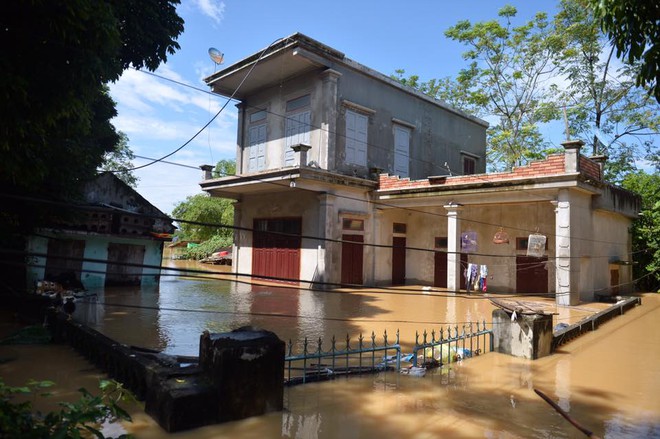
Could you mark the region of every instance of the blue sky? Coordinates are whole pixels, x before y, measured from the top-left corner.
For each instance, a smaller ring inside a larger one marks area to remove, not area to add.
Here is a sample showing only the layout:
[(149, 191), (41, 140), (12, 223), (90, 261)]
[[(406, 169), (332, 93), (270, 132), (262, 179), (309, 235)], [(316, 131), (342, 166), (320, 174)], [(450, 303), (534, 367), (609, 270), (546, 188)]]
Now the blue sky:
[[(155, 158), (171, 153), (194, 135), (226, 103), (224, 98), (208, 94), (203, 78), (224, 67), (264, 48), (275, 40), (297, 32), (301, 32), (346, 54), (349, 58), (387, 75), (393, 74), (396, 69), (405, 69), (407, 74), (418, 74), (422, 80), (455, 75), (465, 64), (461, 57), (464, 47), (444, 37), (444, 30), (461, 20), (479, 21), (496, 18), (498, 9), (507, 4), (516, 5), (520, 22), (528, 21), (539, 10), (554, 16), (558, 2), (545, 0), (527, 1), (483, 0), (450, 1), (446, 0), (401, 2), (385, 1), (345, 1), (319, 2), (313, 1), (183, 0), (177, 11), (185, 21), (185, 31), (178, 40), (181, 49), (156, 71), (158, 75), (187, 84), (187, 87), (135, 70), (127, 70), (119, 81), (110, 86), (111, 94), (117, 103), (118, 116), (113, 120), (115, 127), (128, 135), (130, 147), (136, 155)], [(200, 170), (162, 163), (157, 163), (134, 172), (139, 178), (138, 191), (148, 200), (168, 215), (174, 206), (188, 196), (200, 193), (199, 185), (202, 175)], [(190, 144), (166, 160), (196, 168), (203, 164), (215, 164), (219, 159), (235, 159), (236, 131), (236, 114), (234, 103), (230, 103), (218, 118)], [(209, 47), (215, 47), (225, 53), (224, 66), (217, 67), (208, 56)], [(133, 165), (144, 165), (148, 160), (136, 158)]]

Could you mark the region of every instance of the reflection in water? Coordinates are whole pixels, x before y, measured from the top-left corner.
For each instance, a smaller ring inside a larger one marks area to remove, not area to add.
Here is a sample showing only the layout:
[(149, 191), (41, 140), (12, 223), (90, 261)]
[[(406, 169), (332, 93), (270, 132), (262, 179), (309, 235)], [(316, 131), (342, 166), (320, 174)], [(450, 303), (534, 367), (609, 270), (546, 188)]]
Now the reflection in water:
[[(586, 427), (605, 438), (660, 437), (660, 381), (657, 376), (660, 353), (660, 295), (646, 295), (641, 306), (601, 326), (599, 330), (565, 344), (556, 354), (533, 362), (491, 352), (429, 373), (422, 378), (386, 373), (285, 388), (285, 411), (176, 434), (177, 439), (233, 437), (240, 438), (347, 438), (400, 437), (577, 438), (583, 436), (532, 391), (535, 387), (548, 394)], [(199, 336), (205, 328), (219, 332), (250, 324), (275, 331), (282, 339), (323, 338), (348, 333), (352, 335), (401, 331), (404, 352), (408, 350), (416, 332), (471, 320), (490, 320), (490, 302), (479, 298), (447, 300), (434, 294), (359, 292), (313, 292), (284, 288), (243, 285), (224, 281), (176, 277), (162, 281), (159, 290), (108, 290), (101, 292), (95, 310), (77, 310), (75, 319), (88, 319), (100, 330), (126, 343), (160, 349), (173, 353), (196, 355)], [(66, 386), (75, 389), (91, 377), (90, 366), (66, 347), (0, 346), (0, 356), (18, 358), (0, 365), (0, 376), (7, 379), (50, 378), (57, 371), (66, 370)], [(134, 423), (125, 427), (139, 439), (168, 437), (153, 421), (137, 407), (133, 408)]]

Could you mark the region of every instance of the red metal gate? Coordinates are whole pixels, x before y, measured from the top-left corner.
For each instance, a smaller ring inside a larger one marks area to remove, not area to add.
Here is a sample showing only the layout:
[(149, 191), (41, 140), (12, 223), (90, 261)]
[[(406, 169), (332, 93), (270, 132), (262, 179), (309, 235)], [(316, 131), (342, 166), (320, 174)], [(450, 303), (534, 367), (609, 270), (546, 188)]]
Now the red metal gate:
[(252, 274), (256, 277), (273, 278), (268, 280), (298, 284), (300, 275), (300, 258), (302, 219), (298, 218), (278, 218), (276, 219), (254, 219), (254, 227), (252, 265)]

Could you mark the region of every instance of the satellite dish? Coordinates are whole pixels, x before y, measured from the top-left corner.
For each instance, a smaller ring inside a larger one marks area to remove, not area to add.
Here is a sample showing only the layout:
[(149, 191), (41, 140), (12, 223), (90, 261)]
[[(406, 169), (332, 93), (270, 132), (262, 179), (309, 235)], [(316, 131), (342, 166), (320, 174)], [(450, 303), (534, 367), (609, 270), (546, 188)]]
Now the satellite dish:
[(217, 49), (212, 47), (208, 49), (208, 53), (213, 62), (217, 65), (219, 65), (223, 63), (224, 58), (224, 54)]

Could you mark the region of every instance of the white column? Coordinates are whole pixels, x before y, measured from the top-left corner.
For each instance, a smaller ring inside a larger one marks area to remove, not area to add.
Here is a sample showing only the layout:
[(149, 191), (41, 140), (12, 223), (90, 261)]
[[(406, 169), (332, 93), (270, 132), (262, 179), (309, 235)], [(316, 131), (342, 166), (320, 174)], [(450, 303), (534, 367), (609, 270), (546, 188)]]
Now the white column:
[(573, 251), (571, 239), (571, 211), (570, 192), (566, 189), (561, 189), (558, 194), (558, 198), (555, 211), (555, 230), (556, 240), (555, 244), (556, 260), (556, 301), (557, 305), (577, 305), (579, 302), (579, 260), (573, 260), (572, 256), (575, 252)]
[[(236, 273), (240, 272), (239, 267), (241, 249), (245, 247), (245, 232), (234, 228), (233, 233), (232, 256), (232, 265), (231, 269), (232, 273)], [(242, 204), (239, 200), (233, 203), (234, 213), (234, 227), (242, 227)]]
[(333, 266), (331, 260), (333, 251), (337, 247), (334, 243), (324, 239), (334, 239), (334, 223), (335, 211), (334, 204), (335, 196), (331, 194), (323, 193), (317, 196), (319, 201), (318, 222), (318, 235), (321, 239), (316, 242), (317, 248), (317, 266), (314, 281), (320, 283), (314, 288), (324, 289), (328, 288), (322, 283), (329, 282), (338, 282), (337, 278), (333, 278), (334, 272), (329, 272)]
[(447, 235), (448, 239), (447, 252), (447, 287), (449, 291), (459, 292), (460, 288), (460, 224), (459, 213), (462, 209), (462, 205), (456, 204), (451, 204), (443, 206), (447, 211)]

